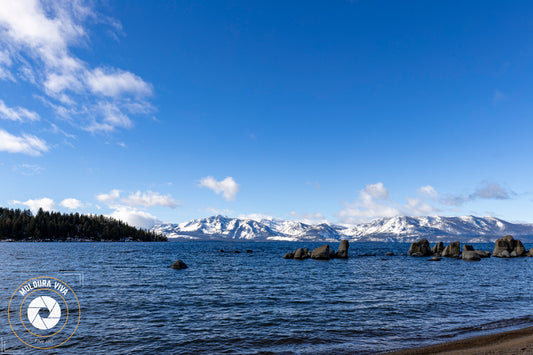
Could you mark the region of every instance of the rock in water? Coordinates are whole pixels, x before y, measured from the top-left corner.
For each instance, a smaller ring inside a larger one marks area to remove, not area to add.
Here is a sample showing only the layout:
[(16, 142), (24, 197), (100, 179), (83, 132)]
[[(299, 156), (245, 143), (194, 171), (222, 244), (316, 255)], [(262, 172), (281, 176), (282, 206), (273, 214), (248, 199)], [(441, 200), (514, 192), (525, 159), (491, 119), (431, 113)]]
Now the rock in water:
[(471, 250), (464, 250), (462, 254), (462, 260), (467, 261), (480, 261), (481, 259), (481, 258), (475, 251)]
[(434, 255), (441, 255), (444, 249), (444, 245), (443, 242), (438, 242), (440, 243), (435, 244), (431, 250)]
[(344, 259), (348, 258), (348, 254), (349, 244), (348, 240), (342, 240), (340, 244), (339, 248), (336, 254), (336, 257), (339, 258), (344, 258)]
[(307, 259), (307, 255), (304, 250), (303, 248), (299, 248), (294, 252), (294, 256), (293, 258), (297, 260), (302, 260)]
[(528, 253), (527, 256), (532, 257), (533, 257), (533, 248), (531, 248)]
[(392, 252), (389, 252), (385, 253), (385, 256), (392, 256), (396, 255)]
[(294, 257), (294, 253), (292, 252), (288, 253), (286, 253), (283, 258), (286, 259), (293, 259)]
[(441, 257), (437, 256), (433, 256), (432, 258), (428, 259), (428, 261), (441, 261)]
[(174, 269), (185, 269), (189, 267), (181, 260), (177, 260), (172, 264), (171, 268)]
[(463, 244), (463, 252), (466, 251), (474, 251), (474, 249), (472, 245), (465, 244), (464, 246)]
[(473, 250), (482, 258), (489, 258), (491, 256), (491, 252), (482, 250)]
[(516, 240), (515, 239), (516, 243), (514, 250), (517, 254), (517, 256), (523, 256), (526, 254), (526, 250), (521, 241), (520, 240)]
[(427, 239), (423, 238), (417, 242), (413, 242), (410, 247), (408, 253), (409, 255), (414, 256), (428, 256), (432, 254), (431, 251), (429, 243)]
[(515, 240), (511, 235), (507, 235), (502, 238), (495, 240), (495, 247), (493, 251), (492, 255), (496, 257), (509, 257), (524, 256), (526, 252), (525, 248), (520, 240)]
[(329, 260), (330, 258), (330, 251), (329, 246), (327, 243), (326, 245), (319, 247), (316, 248), (312, 251), (311, 256), (312, 259), (321, 260)]
[(442, 256), (445, 257), (449, 257), (458, 258), (460, 254), (460, 242), (458, 241), (454, 241), (456, 242), (453, 242), (449, 245), (445, 247), (443, 253), (442, 251)]

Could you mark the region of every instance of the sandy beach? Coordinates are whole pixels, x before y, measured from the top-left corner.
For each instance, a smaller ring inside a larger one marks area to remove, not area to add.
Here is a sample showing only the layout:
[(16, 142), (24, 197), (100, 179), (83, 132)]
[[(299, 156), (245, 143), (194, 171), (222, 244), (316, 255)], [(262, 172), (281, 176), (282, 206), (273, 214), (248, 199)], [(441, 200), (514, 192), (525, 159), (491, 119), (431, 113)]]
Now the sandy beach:
[(533, 354), (533, 327), (529, 327), (523, 329), (508, 331), (490, 335), (479, 336), (425, 347), (409, 349), (388, 353), (392, 355), (425, 354), (445, 354), (456, 355), (489, 354), (493, 355), (500, 354)]

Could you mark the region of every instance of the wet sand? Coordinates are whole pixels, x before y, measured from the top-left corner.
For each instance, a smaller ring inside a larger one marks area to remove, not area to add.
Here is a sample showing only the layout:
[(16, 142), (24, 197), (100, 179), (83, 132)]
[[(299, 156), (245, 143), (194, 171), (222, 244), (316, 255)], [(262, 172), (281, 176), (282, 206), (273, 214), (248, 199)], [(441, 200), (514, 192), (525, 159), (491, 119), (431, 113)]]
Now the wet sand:
[(437, 354), (462, 355), (485, 354), (495, 355), (512, 354), (529, 355), (533, 354), (533, 326), (527, 328), (499, 333), (495, 334), (479, 336), (456, 341), (418, 348), (409, 349), (388, 353), (392, 355), (406, 355)]

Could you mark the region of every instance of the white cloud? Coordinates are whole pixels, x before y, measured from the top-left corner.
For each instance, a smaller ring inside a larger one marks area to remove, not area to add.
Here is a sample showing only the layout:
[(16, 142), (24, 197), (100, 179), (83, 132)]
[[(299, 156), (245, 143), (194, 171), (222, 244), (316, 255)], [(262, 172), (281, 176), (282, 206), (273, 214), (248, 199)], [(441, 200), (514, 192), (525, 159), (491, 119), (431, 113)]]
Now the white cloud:
[(101, 202), (108, 203), (112, 203), (119, 199), (120, 197), (120, 190), (114, 189), (109, 192), (110, 193), (104, 194), (106, 193), (96, 195), (96, 199)]
[(152, 227), (153, 225), (162, 223), (163, 222), (150, 213), (125, 206), (117, 206), (110, 216), (114, 218), (122, 221), (130, 225), (141, 228), (147, 229)]
[(64, 199), (60, 204), (62, 206), (69, 209), (74, 210), (81, 208), (83, 205), (81, 201), (74, 198), (66, 198), (68, 199)]
[(11, 204), (16, 204), (23, 205), (27, 206), (34, 214), (41, 208), (45, 211), (50, 211), (54, 209), (55, 204), (53, 200), (49, 198), (43, 198), (39, 199), (30, 199), (24, 202), (14, 200)]
[(19, 153), (26, 154), (34, 156), (40, 156), (43, 152), (47, 152), (49, 148), (45, 141), (32, 135), (23, 134), (22, 136), (15, 136), (11, 134), (4, 130), (0, 129), (0, 151), (5, 151), (11, 153)]
[(436, 190), (431, 186), (429, 185), (425, 185), (427, 186), (422, 186), (418, 189), (418, 193), (422, 196), (427, 198), (434, 199), (438, 198), (438, 194)]
[(483, 181), (470, 196), (469, 196), (471, 200), (478, 199), (501, 199), (499, 200), (509, 199), (516, 194), (514, 192), (496, 183), (489, 182), (487, 181)]
[(152, 95), (152, 87), (135, 74), (128, 72), (112, 68), (105, 70), (102, 68), (96, 68), (88, 73), (87, 83), (90, 89), (94, 93), (110, 97), (118, 97), (125, 94), (130, 94), (142, 97)]
[(391, 217), (401, 215), (400, 210), (392, 206), (389, 197), (389, 193), (382, 183), (381, 183), (367, 185), (359, 194), (359, 198), (354, 204), (346, 204), (344, 209), (339, 212), (339, 217), (343, 223), (356, 223), (362, 220), (385, 217)]
[(484, 180), (471, 194), (465, 195), (461, 194), (457, 195), (447, 195), (442, 198), (440, 202), (446, 205), (456, 206), (460, 206), (468, 202), (469, 202), (481, 199), (486, 199), (507, 200), (512, 198), (517, 195), (515, 192), (499, 184), (491, 182)]
[(217, 194), (222, 194), (225, 199), (229, 201), (235, 200), (237, 192), (239, 191), (239, 186), (232, 177), (227, 177), (221, 181), (217, 181), (214, 177), (209, 176), (200, 180), (200, 187), (206, 187), (212, 190)]
[[(389, 196), (389, 192), (382, 183), (367, 185), (364, 189), (360, 191), (358, 200), (352, 204), (345, 204), (345, 208), (338, 213), (341, 223), (351, 224), (377, 218), (392, 217), (400, 215), (430, 215), (440, 210), (420, 199), (416, 198), (407, 198), (407, 203), (402, 205), (391, 200)], [(418, 189), (419, 194), (429, 197), (437, 197), (435, 189), (428, 185)]]
[(22, 121), (26, 119), (33, 120), (39, 120), (39, 116), (36, 112), (30, 111), (24, 108), (18, 107), (11, 108), (6, 105), (3, 100), (0, 99), (0, 118), (16, 121)]
[(416, 198), (407, 198), (408, 203), (404, 207), (404, 211), (406, 215), (430, 215), (435, 213), (439, 211), (439, 210), (426, 202)]
[(388, 190), (384, 187), (383, 183), (379, 182), (375, 184), (373, 184), (367, 185), (364, 190), (360, 192), (365, 196), (362, 197), (367, 198), (369, 197), (372, 198), (384, 200), (389, 198), (389, 194)]
[[(78, 45), (87, 46), (91, 43), (84, 28), (87, 21), (110, 25), (114, 31), (122, 29), (119, 23), (96, 12), (92, 7), (93, 2), (75, 1), (43, 2), (36, 0), (18, 0), (16, 1), (3, 1), (0, 7), (0, 79), (15, 81), (14, 73), (18, 72), (21, 79), (33, 85), (44, 92), (50, 101), (49, 106), (53, 108), (60, 117), (69, 119), (71, 124), (92, 132), (108, 132), (118, 129), (127, 129), (134, 126), (129, 114), (144, 114), (152, 112), (153, 108), (145, 99), (153, 94), (152, 86), (137, 75), (122, 69), (110, 67), (99, 67), (93, 68), (86, 62), (74, 55), (71, 48)], [(17, 112), (8, 111), (6, 116), (15, 119)], [(21, 111), (17, 114), (28, 115), (33, 113)]]
[(156, 192), (150, 191), (145, 192), (137, 191), (135, 194), (131, 194), (127, 197), (122, 199), (121, 202), (129, 206), (138, 206), (147, 207), (160, 206), (174, 208), (178, 207), (178, 203), (169, 195), (162, 195)]

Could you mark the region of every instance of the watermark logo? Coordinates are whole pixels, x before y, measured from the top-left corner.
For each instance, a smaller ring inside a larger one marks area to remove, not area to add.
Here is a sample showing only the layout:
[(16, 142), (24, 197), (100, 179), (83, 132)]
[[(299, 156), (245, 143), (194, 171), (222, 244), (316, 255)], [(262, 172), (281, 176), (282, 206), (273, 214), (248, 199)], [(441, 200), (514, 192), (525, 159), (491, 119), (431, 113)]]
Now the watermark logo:
[(49, 349), (58, 347), (68, 341), (77, 330), (81, 317), (79, 301), (75, 293), (69, 285), (58, 279), (51, 277), (37, 277), (26, 281), (17, 288), (11, 297), (8, 308), (8, 318), (11, 329), (17, 338), (25, 344), (35, 349)]

